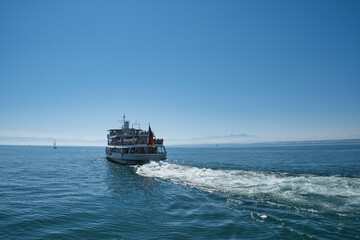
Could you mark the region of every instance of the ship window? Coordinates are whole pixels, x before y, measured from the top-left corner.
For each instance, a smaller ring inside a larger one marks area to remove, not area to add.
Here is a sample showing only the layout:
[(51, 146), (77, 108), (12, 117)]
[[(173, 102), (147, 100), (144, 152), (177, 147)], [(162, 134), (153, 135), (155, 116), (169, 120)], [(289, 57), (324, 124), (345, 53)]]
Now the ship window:
[(146, 148), (142, 147), (133, 147), (135, 148), (131, 148), (130, 153), (133, 154), (145, 154), (146, 152)]
[(164, 153), (165, 151), (163, 147), (158, 147), (158, 151), (156, 152), (160, 153)]
[(146, 151), (144, 147), (140, 147), (139, 149), (139, 153), (144, 154), (146, 153)]
[(157, 148), (149, 147), (148, 148), (148, 153), (151, 154), (156, 154), (157, 152)]
[(128, 154), (129, 148), (123, 148), (122, 150), (122, 154)]

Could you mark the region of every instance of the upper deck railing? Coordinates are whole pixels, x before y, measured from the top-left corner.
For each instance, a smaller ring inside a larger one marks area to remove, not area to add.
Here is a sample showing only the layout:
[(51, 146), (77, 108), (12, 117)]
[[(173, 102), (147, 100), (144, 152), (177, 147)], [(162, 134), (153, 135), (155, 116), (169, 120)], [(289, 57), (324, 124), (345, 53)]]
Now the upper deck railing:
[[(128, 139), (124, 140), (124, 139), (119, 140), (109, 139), (108, 141), (108, 145), (118, 146), (121, 145), (133, 145), (144, 144), (148, 144), (148, 140), (146, 139)], [(162, 139), (154, 139), (154, 144), (163, 144), (164, 140)]]
[(140, 135), (143, 136), (148, 135), (148, 131), (144, 131), (135, 129), (131, 129), (125, 130), (120, 129), (118, 130), (109, 130), (109, 137), (118, 136), (127, 136), (132, 135), (136, 136)]

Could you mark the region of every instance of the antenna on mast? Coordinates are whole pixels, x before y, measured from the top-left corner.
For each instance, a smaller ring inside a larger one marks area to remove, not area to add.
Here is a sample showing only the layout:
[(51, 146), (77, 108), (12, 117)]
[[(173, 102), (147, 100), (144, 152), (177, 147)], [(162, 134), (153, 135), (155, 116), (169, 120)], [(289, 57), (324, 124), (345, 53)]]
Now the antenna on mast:
[(125, 120), (125, 114), (123, 114), (123, 120), (118, 120), (121, 124), (122, 122), (122, 127), (124, 127), (126, 121)]
[(123, 114), (123, 124), (122, 128), (125, 129), (129, 129), (129, 120), (126, 121), (125, 114)]

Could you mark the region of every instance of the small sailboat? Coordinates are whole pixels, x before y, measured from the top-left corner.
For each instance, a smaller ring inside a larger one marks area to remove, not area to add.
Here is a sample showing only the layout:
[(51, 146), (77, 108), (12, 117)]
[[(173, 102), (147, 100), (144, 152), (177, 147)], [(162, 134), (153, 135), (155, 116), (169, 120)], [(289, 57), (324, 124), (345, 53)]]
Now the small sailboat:
[(57, 148), (56, 144), (56, 140), (54, 140), (53, 148), (56, 149)]

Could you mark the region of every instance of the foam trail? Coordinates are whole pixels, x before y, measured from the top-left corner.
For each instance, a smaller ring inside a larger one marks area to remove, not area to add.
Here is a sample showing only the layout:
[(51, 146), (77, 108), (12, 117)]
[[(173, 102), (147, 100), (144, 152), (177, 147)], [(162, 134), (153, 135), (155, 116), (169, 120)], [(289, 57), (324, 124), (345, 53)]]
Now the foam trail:
[(254, 171), (232, 170), (217, 170), (179, 165), (166, 162), (151, 162), (151, 163), (136, 167), (136, 173), (142, 176), (159, 178), (169, 180), (174, 183), (192, 187), (209, 192), (218, 192), (227, 195), (253, 198), (273, 202), (277, 204), (294, 205), (301, 208), (324, 210), (328, 210), (338, 212), (359, 212), (360, 208), (360, 179), (334, 176), (306, 176), (302, 175), (296, 176), (290, 176), (283, 174), (258, 172)]

